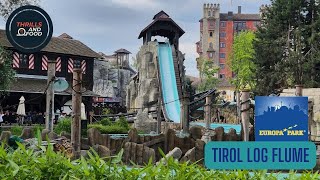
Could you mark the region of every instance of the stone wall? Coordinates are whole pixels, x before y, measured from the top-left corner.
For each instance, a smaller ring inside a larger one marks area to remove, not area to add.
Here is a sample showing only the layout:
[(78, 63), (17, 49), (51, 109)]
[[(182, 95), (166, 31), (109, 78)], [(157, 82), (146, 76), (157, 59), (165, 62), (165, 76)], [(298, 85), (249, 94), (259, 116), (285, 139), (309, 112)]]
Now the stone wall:
[[(309, 125), (311, 134), (310, 139), (310, 140), (315, 141), (320, 141), (320, 88), (304, 88), (302, 94), (303, 96), (307, 96), (309, 101), (309, 111), (310, 109), (313, 111), (309, 112)], [(295, 96), (295, 89), (284, 89), (280, 96)]]

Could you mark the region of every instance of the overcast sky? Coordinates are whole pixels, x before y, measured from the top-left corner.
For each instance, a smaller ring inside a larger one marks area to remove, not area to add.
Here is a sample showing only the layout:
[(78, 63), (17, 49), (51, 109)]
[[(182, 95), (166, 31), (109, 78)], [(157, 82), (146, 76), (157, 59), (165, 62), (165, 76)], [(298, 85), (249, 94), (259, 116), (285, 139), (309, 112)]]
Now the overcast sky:
[[(197, 0), (42, 0), (40, 5), (50, 16), (53, 22), (54, 32), (55, 37), (65, 32), (74, 38), (81, 41), (97, 52), (102, 52), (106, 54), (112, 54), (116, 49), (124, 48), (132, 52), (131, 56), (135, 56), (142, 44), (142, 39), (137, 39), (141, 30), (151, 23), (154, 15), (163, 9), (186, 33), (180, 38), (180, 51), (186, 54), (186, 74), (194, 76), (198, 76), (195, 59), (197, 56), (195, 44), (199, 39), (199, 21), (202, 17), (202, 13), (203, 3), (219, 3), (221, 8), (221, 12), (233, 11), (236, 12), (238, 6), (242, 6), (242, 13), (258, 13), (260, 5), (270, 3), (270, 0), (217, 0), (213, 1)], [(0, 21), (0, 28), (5, 29), (5, 21)]]

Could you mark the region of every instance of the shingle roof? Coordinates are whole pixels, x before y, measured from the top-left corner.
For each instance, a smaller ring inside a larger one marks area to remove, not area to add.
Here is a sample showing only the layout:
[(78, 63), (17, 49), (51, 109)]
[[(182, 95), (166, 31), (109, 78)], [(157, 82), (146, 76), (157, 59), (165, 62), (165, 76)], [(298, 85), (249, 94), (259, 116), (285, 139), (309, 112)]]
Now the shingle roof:
[(122, 48), (114, 52), (117, 53), (121, 53), (130, 54), (132, 53), (127, 50)]
[[(46, 91), (47, 84), (47, 80), (37, 79), (18, 78), (10, 85), (10, 87), (8, 91), (11, 92), (15, 92), (34, 93), (44, 93), (45, 89)], [(82, 96), (93, 96), (95, 97), (100, 96), (91, 91), (83, 89), (82, 92)], [(60, 95), (71, 95), (72, 93), (72, 89), (70, 88), (63, 92), (55, 92), (55, 94)]]
[[(90, 48), (78, 40), (67, 38), (67, 36), (72, 37), (64, 33), (64, 34), (60, 35), (63, 37), (53, 37), (47, 46), (41, 50), (41, 52), (45, 52), (63, 54), (78, 56), (96, 58), (100, 58), (101, 56)], [(12, 48), (14, 48), (13, 47), (9, 41), (8, 41), (5, 30), (0, 30), (0, 45), (5, 47)]]
[[(138, 39), (142, 38), (148, 29), (152, 27), (154, 25), (158, 23), (165, 22), (169, 22), (173, 24), (173, 26), (175, 26), (179, 29), (180, 33), (179, 31), (179, 37), (180, 37), (185, 33), (180, 26), (175, 23), (165, 12), (161, 11), (155, 15), (154, 18), (156, 18), (152, 20), (155, 20), (151, 23), (141, 31), (138, 37)], [(169, 17), (163, 18), (159, 18), (162, 16), (160, 15), (165, 15)]]

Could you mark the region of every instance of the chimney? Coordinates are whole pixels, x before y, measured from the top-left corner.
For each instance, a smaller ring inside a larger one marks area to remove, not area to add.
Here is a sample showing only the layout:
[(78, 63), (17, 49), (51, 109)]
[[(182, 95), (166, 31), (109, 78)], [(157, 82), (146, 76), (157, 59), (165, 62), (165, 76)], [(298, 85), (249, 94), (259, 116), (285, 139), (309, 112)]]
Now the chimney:
[(228, 13), (228, 20), (232, 20), (233, 18), (233, 13), (234, 12), (230, 11)]
[(241, 6), (238, 6), (238, 14), (241, 14)]

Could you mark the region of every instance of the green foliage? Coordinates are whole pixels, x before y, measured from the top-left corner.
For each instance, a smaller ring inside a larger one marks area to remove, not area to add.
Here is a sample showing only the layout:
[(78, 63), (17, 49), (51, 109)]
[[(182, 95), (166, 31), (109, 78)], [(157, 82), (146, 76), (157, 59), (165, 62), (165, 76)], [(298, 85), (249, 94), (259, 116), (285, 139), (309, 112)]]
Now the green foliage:
[(206, 59), (199, 59), (198, 62), (200, 65), (200, 70), (199, 68), (200, 74), (201, 82), (199, 85), (197, 90), (201, 92), (202, 91), (204, 91), (215, 88), (219, 81), (216, 75), (220, 69), (214, 65), (213, 61)]
[(297, 84), (302, 84), (306, 87), (320, 87), (320, 77), (318, 72), (320, 65), (320, 48), (319, 44), (320, 36), (319, 32), (320, 26), (320, 9), (319, 0), (312, 0), (308, 1), (304, 0), (272, 0), (270, 6), (265, 9), (262, 15), (262, 27), (258, 29), (254, 43), (254, 47), (256, 54), (254, 61), (256, 65), (256, 77), (257, 81), (255, 90), (258, 95), (267, 95), (278, 89), (289, 88)]
[(1, 15), (4, 19), (5, 21), (8, 18), (12, 11), (13, 11), (17, 8), (21, 6), (28, 5), (38, 5), (40, 0), (1, 0), (0, 3), (0, 17)]
[(22, 133), (23, 127), (19, 126), (13, 126), (13, 128), (12, 126), (10, 130), (12, 134), (13, 135), (20, 136)]
[(101, 124), (105, 126), (108, 126), (112, 124), (111, 120), (108, 118), (104, 118), (96, 123)]
[(57, 125), (54, 129), (54, 132), (58, 134), (59, 134), (63, 131), (68, 132), (66, 133), (71, 133), (71, 119), (70, 117), (66, 117), (64, 118), (59, 120)]
[(102, 115), (106, 115), (111, 114), (112, 110), (111, 112), (111, 109), (107, 108), (104, 108), (102, 112)]
[(88, 128), (95, 128), (99, 130), (102, 134), (126, 134), (128, 133), (128, 129), (124, 127), (118, 125), (114, 125), (106, 126), (99, 124), (92, 124), (88, 125)]
[(255, 38), (255, 34), (253, 32), (249, 31), (242, 31), (235, 37), (232, 48), (232, 52), (230, 57), (227, 62), (228, 66), (230, 67), (232, 71), (236, 73), (236, 77), (235, 78), (231, 80), (231, 82), (236, 88), (238, 90), (246, 88), (250, 89), (254, 88), (255, 84), (255, 65), (253, 61), (255, 54), (254, 48), (253, 46), (253, 42)]
[(130, 129), (129, 125), (126, 118), (122, 116), (116, 121), (115, 125), (121, 127), (125, 128), (127, 131)]
[(4, 91), (8, 90), (11, 84), (15, 79), (15, 72), (12, 68), (12, 51), (6, 50), (0, 45), (0, 91), (0, 96), (7, 93)]
[[(4, 144), (0, 148), (0, 162), (1, 166), (0, 177), (2, 179), (84, 179), (88, 180), (103, 179), (117, 179), (121, 180), (130, 179), (162, 179), (179, 180), (183, 179), (194, 180), (217, 179), (226, 179), (249, 180), (265, 179), (272, 180), (278, 179), (276, 173), (268, 174), (266, 170), (253, 172), (237, 170), (233, 171), (210, 171), (194, 163), (192, 164), (187, 162), (181, 163), (178, 162), (171, 157), (169, 158), (165, 158), (166, 163), (160, 163), (156, 166), (150, 162), (142, 168), (140, 168), (135, 165), (131, 168), (127, 168), (121, 161), (123, 153), (123, 149), (116, 156), (108, 158), (100, 158), (97, 153), (92, 148), (87, 158), (82, 157), (76, 160), (71, 160), (62, 154), (54, 152), (51, 144), (47, 148), (40, 146), (41, 151), (37, 151), (27, 148), (18, 142), (18, 148), (14, 151), (6, 151)], [(296, 176), (294, 171), (289, 172), (289, 179), (320, 179), (318, 172), (303, 172), (300, 178)]]

